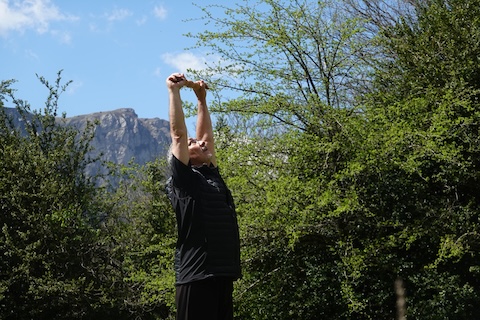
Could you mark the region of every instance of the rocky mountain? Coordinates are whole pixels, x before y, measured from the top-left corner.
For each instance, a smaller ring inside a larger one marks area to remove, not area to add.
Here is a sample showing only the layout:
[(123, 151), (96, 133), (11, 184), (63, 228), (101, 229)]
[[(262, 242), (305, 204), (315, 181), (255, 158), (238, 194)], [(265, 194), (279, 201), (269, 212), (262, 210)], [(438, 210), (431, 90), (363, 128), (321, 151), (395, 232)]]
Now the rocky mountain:
[(143, 164), (160, 156), (165, 156), (170, 144), (169, 126), (168, 121), (157, 118), (139, 118), (133, 109), (129, 108), (124, 108), (106, 112), (100, 112), (72, 117), (66, 119), (65, 124), (75, 127), (79, 129), (84, 129), (87, 121), (93, 121), (98, 120), (98, 124), (95, 128), (95, 136), (92, 142), (93, 147), (104, 154), (104, 159), (110, 161), (121, 164), (127, 164), (133, 157), (138, 164)]
[(98, 121), (98, 125), (95, 128), (95, 134), (92, 144), (97, 154), (101, 152), (103, 160), (110, 161), (119, 164), (127, 164), (132, 160), (139, 164), (144, 164), (158, 157), (166, 157), (170, 143), (169, 125), (168, 121), (157, 118), (139, 118), (133, 109), (129, 108), (123, 108), (115, 110), (76, 116), (65, 119), (65, 124), (80, 129), (84, 129), (88, 121)]
[[(80, 130), (84, 129), (88, 121), (92, 122), (96, 121), (99, 123), (95, 127), (95, 136), (91, 143), (94, 148), (94, 155), (102, 153), (102, 160), (109, 161), (119, 164), (127, 164), (132, 160), (139, 164), (144, 164), (158, 157), (166, 157), (170, 143), (169, 125), (168, 121), (157, 118), (139, 118), (133, 109), (129, 108), (123, 108), (111, 111), (100, 112), (58, 119), (59, 123), (75, 127)], [(18, 114), (15, 109), (11, 109), (6, 112), (13, 116), (14, 123), (21, 125)], [(99, 167), (90, 167), (89, 172), (98, 172)]]

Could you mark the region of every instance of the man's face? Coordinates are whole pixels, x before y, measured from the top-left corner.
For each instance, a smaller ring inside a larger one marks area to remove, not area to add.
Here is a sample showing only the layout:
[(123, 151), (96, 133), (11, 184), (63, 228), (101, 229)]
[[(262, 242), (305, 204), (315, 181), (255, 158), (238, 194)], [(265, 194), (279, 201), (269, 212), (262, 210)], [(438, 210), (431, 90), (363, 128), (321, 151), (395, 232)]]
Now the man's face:
[(205, 142), (200, 140), (197, 140), (193, 138), (189, 138), (188, 141), (188, 146), (190, 158), (191, 163), (195, 165), (201, 165), (205, 163), (209, 163), (212, 155), (210, 151), (209, 151)]

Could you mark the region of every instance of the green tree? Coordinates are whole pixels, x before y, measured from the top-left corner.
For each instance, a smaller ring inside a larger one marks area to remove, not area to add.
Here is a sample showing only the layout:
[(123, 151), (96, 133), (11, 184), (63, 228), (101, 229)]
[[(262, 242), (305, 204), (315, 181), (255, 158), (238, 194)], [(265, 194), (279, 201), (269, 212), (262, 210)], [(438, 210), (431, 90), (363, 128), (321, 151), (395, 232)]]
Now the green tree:
[[(478, 170), (478, 19), (478, 1), (398, 1), (407, 5), (388, 15), (378, 6), (372, 12), (377, 16), (352, 16), (354, 6), (345, 11), (330, 1), (256, 1), (225, 10), (225, 18), (219, 18), (212, 13), (215, 8), (205, 8), (206, 16), (218, 32), (207, 31), (197, 36), (200, 46), (206, 46), (222, 58), (201, 75), (210, 79), (216, 89), (236, 91), (239, 97), (226, 101), (219, 93), (213, 110), (228, 113), (219, 123), (219, 162), (238, 203), (243, 243), (244, 278), (236, 287), (237, 317), (258, 319), (316, 319), (320, 317), (336, 319), (374, 319), (395, 317), (395, 295), (393, 284), (398, 277), (403, 278), (407, 290), (408, 316), (420, 319), (470, 319), (478, 302)], [(377, 1), (375, 5), (394, 3), (386, 1)]]
[(355, 102), (356, 91), (364, 91), (369, 79), (362, 76), (371, 69), (362, 57), (370, 54), (360, 19), (347, 17), (334, 1), (259, 1), (254, 3), (247, 2), (232, 9), (225, 9), (225, 18), (218, 18), (205, 9), (206, 17), (215, 24), (215, 31), (207, 31), (197, 36), (199, 45), (206, 46), (221, 56), (219, 64), (213, 66), (200, 76), (209, 79), (217, 90), (233, 90), (239, 94), (239, 98), (223, 101), (221, 95), (216, 96), (212, 110), (226, 113), (218, 138), (220, 165), (236, 198), (240, 219), (243, 247), (244, 277), (236, 288), (237, 314), (241, 318), (264, 319), (307, 319), (348, 317), (351, 295), (342, 254), (346, 249), (338, 244), (347, 231), (342, 227), (346, 220), (355, 219), (357, 203), (354, 190), (340, 179), (342, 172), (349, 169), (348, 164), (360, 142), (358, 133), (363, 121)]
[(128, 166), (120, 166), (111, 164), (109, 178), (115, 177), (115, 187), (104, 189), (103, 198), (104, 212), (108, 213), (103, 222), (103, 243), (110, 248), (110, 256), (122, 274), (118, 278), (120, 290), (113, 296), (130, 312), (131, 317), (146, 319), (173, 319), (175, 314), (174, 297), (175, 274), (173, 268), (173, 261), (176, 238), (175, 217), (169, 201), (164, 190), (166, 179), (166, 159), (158, 159), (143, 166), (131, 162)]
[[(88, 165), (100, 159), (91, 157), (90, 143), (94, 133), (94, 123), (88, 123), (82, 133), (64, 123), (65, 115), (57, 117), (58, 99), (70, 83), (62, 84), (60, 71), (54, 85), (42, 77), (38, 77), (50, 92), (43, 111), (30, 110), (28, 103), (15, 97), (15, 90), (11, 88), (14, 81), (2, 81), (0, 88), (0, 158), (2, 165), (0, 172), (0, 229), (0, 319), (7, 319), (173, 319), (175, 314), (173, 257), (176, 237), (174, 215), (164, 190), (166, 171), (165, 161), (158, 160), (141, 167), (132, 163), (128, 166), (111, 166), (108, 174), (100, 179), (85, 174)], [(6, 108), (3, 103), (11, 101), (16, 108)]]
[[(4, 319), (71, 319), (119, 315), (120, 311), (110, 304), (108, 289), (112, 283), (106, 282), (109, 261), (104, 258), (109, 256), (98, 243), (99, 211), (100, 206), (96, 199), (95, 179), (85, 176), (85, 167), (94, 160), (88, 157), (89, 145), (93, 132), (91, 124), (83, 133), (57, 123), (58, 98), (68, 85), (61, 83), (61, 71), (55, 83), (51, 85), (44, 77), (38, 77), (49, 92), (44, 109), (31, 111), (28, 103), (16, 98), (11, 86), (13, 81), (2, 82), (0, 120), (0, 205), (1, 209), (0, 224), (0, 317)], [(3, 103), (10, 99), (15, 108), (6, 108)], [(13, 113), (19, 113), (20, 123), (15, 123)]]
[(467, 319), (474, 317), (474, 306), (478, 304), (479, 258), (476, 252), (479, 244), (479, 199), (476, 191), (479, 186), (478, 172), (479, 168), (478, 127), (480, 111), (478, 102), (479, 78), (478, 62), (480, 29), (478, 1), (423, 1), (417, 5), (415, 19), (408, 19), (382, 31), (382, 39), (388, 59), (381, 64), (369, 104), (368, 117), (375, 126), (371, 139), (371, 158), (376, 167), (383, 167), (383, 175), (389, 177), (388, 181), (380, 182), (374, 188), (380, 191), (395, 180), (398, 185), (388, 194), (375, 196), (388, 206), (371, 208), (379, 217), (383, 213), (396, 214), (389, 219), (399, 233), (390, 244), (396, 243), (392, 248), (406, 247), (398, 256), (397, 268), (408, 261), (409, 268), (397, 271), (406, 281), (411, 293), (408, 314), (415, 318), (428, 319), (448, 318)]

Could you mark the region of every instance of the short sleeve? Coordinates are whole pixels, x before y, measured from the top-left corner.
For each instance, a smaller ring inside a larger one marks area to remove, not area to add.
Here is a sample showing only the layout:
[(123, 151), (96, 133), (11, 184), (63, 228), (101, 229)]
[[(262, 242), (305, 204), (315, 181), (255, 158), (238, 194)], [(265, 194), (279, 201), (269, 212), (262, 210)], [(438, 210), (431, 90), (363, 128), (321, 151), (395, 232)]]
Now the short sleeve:
[(180, 188), (188, 190), (191, 186), (194, 178), (194, 174), (191, 169), (189, 165), (186, 165), (179, 160), (174, 156), (172, 156), (170, 164), (171, 169), (172, 173), (172, 181), (174, 186)]

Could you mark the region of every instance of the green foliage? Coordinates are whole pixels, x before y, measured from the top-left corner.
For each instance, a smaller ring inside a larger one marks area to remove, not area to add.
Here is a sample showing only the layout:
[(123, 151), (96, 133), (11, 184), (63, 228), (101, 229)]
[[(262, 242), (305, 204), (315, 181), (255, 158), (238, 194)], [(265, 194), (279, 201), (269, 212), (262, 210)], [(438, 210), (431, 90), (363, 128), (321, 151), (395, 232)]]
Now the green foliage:
[[(93, 124), (88, 124), (83, 133), (64, 125), (61, 118), (56, 117), (58, 98), (68, 85), (61, 85), (61, 72), (54, 85), (39, 77), (50, 93), (43, 112), (30, 110), (30, 105), (14, 96), (13, 81), (2, 82), (0, 99), (0, 157), (2, 165), (0, 169), (0, 256), (0, 318), (5, 319), (131, 319), (166, 319), (174, 314), (173, 298), (174, 280), (173, 264), (174, 222), (169, 203), (163, 191), (163, 184), (165, 180), (164, 163), (152, 163), (142, 168), (137, 166), (118, 168), (121, 183), (114, 188), (100, 187), (94, 177), (86, 177), (85, 172), (86, 166), (99, 159), (90, 159), (90, 142), (93, 137)], [(10, 99), (17, 108), (9, 110), (3, 106)], [(13, 111), (20, 114), (20, 123), (14, 122)], [(118, 175), (112, 170), (110, 177)]]
[[(205, 32), (197, 38), (230, 63), (224, 68), (214, 65), (206, 74), (229, 74), (216, 82), (217, 88), (235, 88), (242, 95), (217, 106), (219, 111), (236, 112), (235, 117), (221, 118), (219, 157), (222, 169), (235, 196), (240, 216), (245, 276), (236, 286), (237, 317), (252, 319), (391, 319), (395, 317), (395, 280), (402, 277), (407, 291), (407, 315), (415, 319), (474, 318), (474, 306), (479, 303), (478, 278), (479, 179), (478, 41), (478, 3), (474, 1), (424, 1), (415, 7), (417, 16), (406, 16), (396, 24), (381, 23), (376, 38), (365, 34), (361, 19), (349, 18), (330, 2), (295, 1), (287, 3), (260, 1), (226, 11), (227, 19), (214, 19), (221, 32)], [(337, 76), (343, 74), (345, 66), (352, 72), (347, 90)], [(242, 50), (253, 50), (254, 55), (248, 56)], [(363, 55), (377, 50), (381, 55)], [(319, 10), (306, 10), (310, 6), (318, 6)]]
[(112, 256), (121, 270), (121, 277), (116, 279), (122, 283), (123, 292), (118, 293), (128, 311), (143, 319), (167, 319), (169, 315), (174, 315), (174, 288), (175, 276), (173, 268), (173, 260), (176, 237), (175, 220), (170, 203), (164, 191), (164, 186), (166, 179), (166, 161), (157, 160), (142, 167), (133, 163), (128, 166), (112, 166), (110, 176), (116, 176), (119, 183), (113, 191), (106, 191), (103, 195), (103, 204), (108, 215), (104, 220), (104, 241), (110, 248)]
[[(212, 110), (233, 113), (241, 112), (243, 116), (253, 115), (263, 120), (270, 120), (265, 123), (256, 123), (257, 129), (259, 124), (264, 128), (275, 128), (287, 125), (303, 130), (317, 127), (319, 119), (323, 119), (329, 108), (351, 108), (354, 89), (362, 84), (361, 74), (367, 71), (368, 66), (357, 62), (367, 44), (358, 40), (365, 34), (359, 18), (346, 18), (336, 6), (334, 1), (247, 1), (233, 8), (225, 8), (223, 17), (212, 16), (211, 11), (217, 7), (204, 8), (205, 19), (214, 26), (201, 33), (192, 36), (198, 40), (198, 46), (207, 47), (220, 57), (218, 63), (212, 65), (199, 76), (210, 81), (212, 88), (233, 90), (241, 96), (237, 99), (213, 104)], [(220, 78), (219, 75), (229, 75)]]
[[(398, 19), (382, 20), (381, 1), (371, 3), (377, 16), (356, 16), (334, 1), (246, 1), (234, 8), (212, 7), (203, 9), (208, 22), (216, 27), (193, 37), (221, 57), (220, 63), (196, 74), (212, 83), (212, 110), (219, 112), (216, 141), (220, 169), (234, 195), (239, 217), (242, 246), (243, 278), (234, 285), (236, 319), (392, 319), (396, 317), (394, 282), (402, 278), (406, 291), (408, 319), (474, 319), (480, 299), (480, 236), (479, 72), (480, 3), (476, 0), (434, 0), (414, 2), (413, 11), (396, 11)], [(0, 223), (0, 319), (61, 318), (111, 318), (172, 319), (175, 315), (173, 257), (176, 235), (174, 217), (163, 189), (167, 174), (163, 160), (143, 166), (112, 167), (110, 175), (120, 182), (114, 186), (95, 187), (95, 181), (82, 173), (91, 160), (88, 156), (92, 126), (80, 134), (55, 122), (57, 99), (64, 89), (59, 78), (53, 86), (40, 77), (50, 91), (44, 112), (29, 112), (28, 104), (14, 98), (11, 80), (0, 84), (0, 204), (2, 212)], [(10, 98), (23, 116), (23, 126), (13, 122), (3, 105)], [(234, 99), (223, 100), (232, 90), (238, 94)], [(218, 18), (212, 11), (219, 8), (226, 14)], [(378, 29), (367, 27), (373, 20)]]
[(1, 317), (5, 319), (15, 318), (19, 319), (56, 317), (75, 318), (95, 311), (100, 305), (91, 299), (100, 289), (94, 275), (98, 268), (96, 255), (102, 256), (95, 244), (96, 234), (95, 226), (97, 218), (93, 183), (82, 173), (89, 161), (86, 157), (91, 132), (87, 130), (80, 136), (72, 129), (56, 125), (55, 120), (58, 96), (67, 86), (60, 86), (60, 72), (56, 84), (52, 86), (44, 78), (39, 79), (50, 90), (43, 114), (37, 111), (31, 114), (29, 105), (13, 96), (13, 90), (2, 86), (2, 99), (10, 97), (21, 115), (23, 126), (14, 126), (2, 103), (0, 123), (0, 154), (2, 165), (0, 173), (0, 195), (1, 217), (0, 250), (2, 257), (0, 264), (2, 292), (0, 302)]

